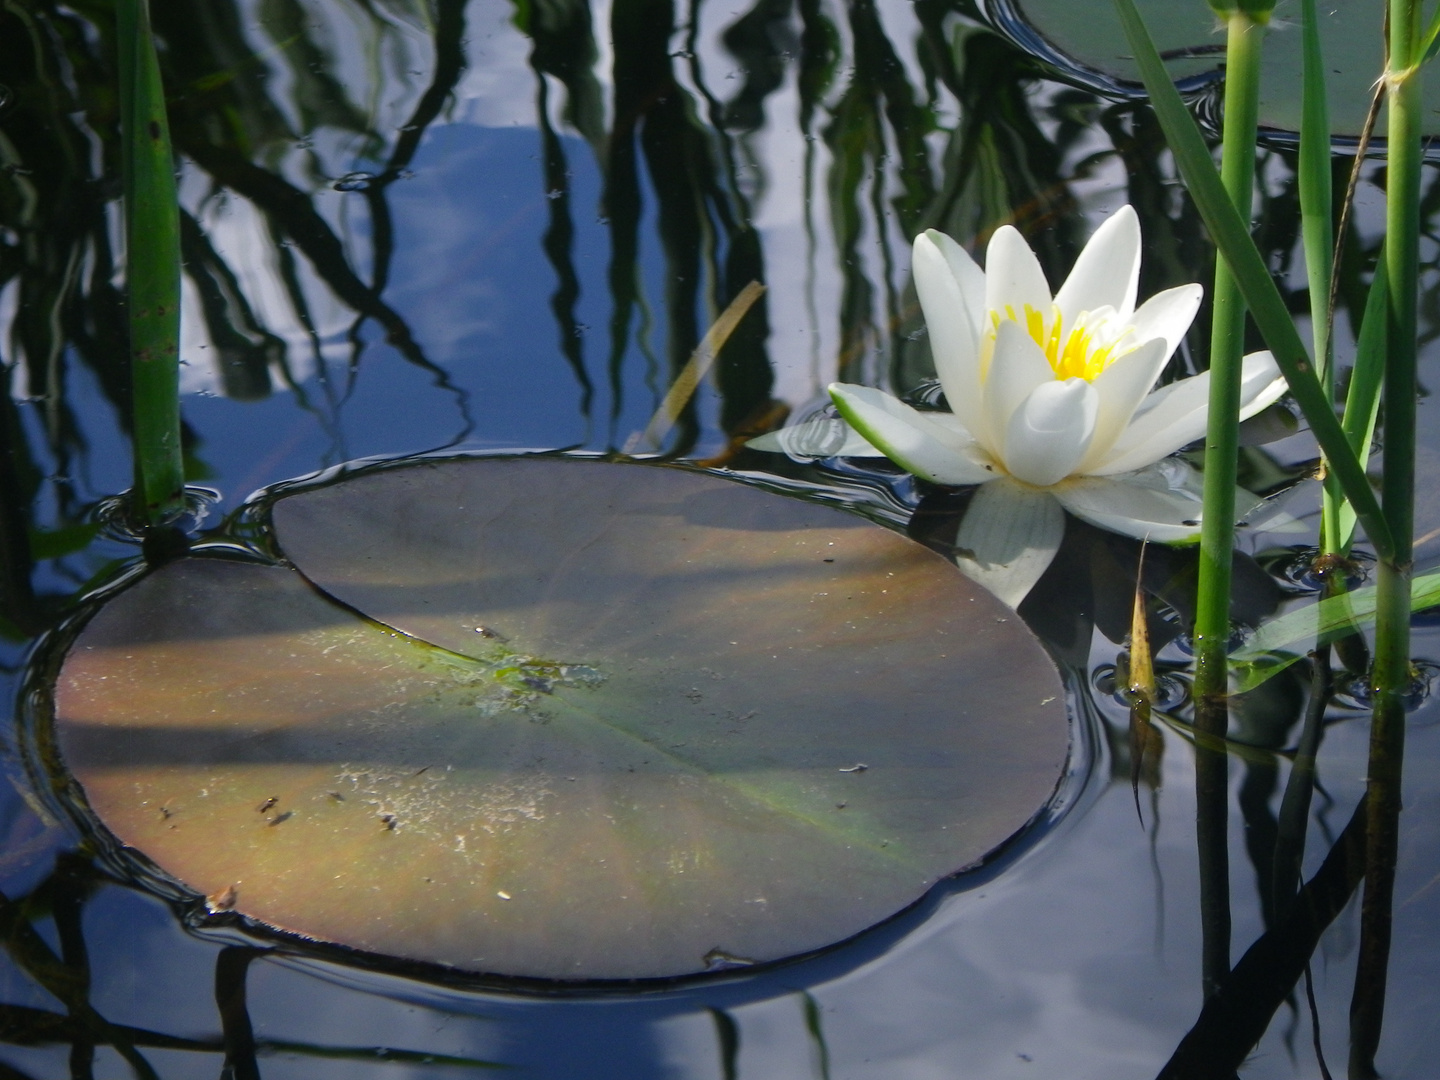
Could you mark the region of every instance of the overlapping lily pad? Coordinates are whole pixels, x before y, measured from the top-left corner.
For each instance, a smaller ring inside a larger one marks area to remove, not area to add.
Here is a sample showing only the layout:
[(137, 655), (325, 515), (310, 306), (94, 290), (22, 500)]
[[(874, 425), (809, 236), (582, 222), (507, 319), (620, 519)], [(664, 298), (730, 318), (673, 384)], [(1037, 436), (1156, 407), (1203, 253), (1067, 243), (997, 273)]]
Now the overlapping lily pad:
[(272, 517), (280, 547), (300, 571), (196, 557), (166, 566), (114, 598), (89, 623), (66, 657), (55, 696), (59, 745), (92, 810), (113, 833), (198, 891), (272, 926), (380, 953), (512, 976), (597, 979), (671, 976), (802, 953), (845, 938), (909, 905), (939, 879), (982, 857), (1021, 827), (1051, 795), (1067, 754), (1068, 733), (1059, 679), (1045, 654), (1016, 617), (929, 550), (851, 514), (694, 471), (541, 457), (467, 460), (384, 469), (278, 499)]
[[(1333, 131), (1339, 135), (1357, 136), (1362, 127), (1375, 81), (1384, 72), (1383, 0), (1349, 0), (1341, 4), (1319, 4), (1320, 30), (1326, 63), (1327, 93)], [(1009, 0), (1017, 15), (1058, 51), (1085, 68), (1138, 84), (1139, 75), (1111, 0)], [(1167, 64), (1177, 79), (1215, 70), (1223, 60), (1224, 32), (1210, 6), (1201, 0), (1136, 0), (1158, 48), (1170, 57)], [(1297, 132), (1300, 122), (1301, 78), (1301, 44), (1299, 4), (1278, 4), (1264, 46), (1259, 116), (1263, 126)], [(1426, 85), (1425, 131), (1439, 134), (1440, 86), (1431, 78)], [(1383, 119), (1376, 134), (1384, 134)]]

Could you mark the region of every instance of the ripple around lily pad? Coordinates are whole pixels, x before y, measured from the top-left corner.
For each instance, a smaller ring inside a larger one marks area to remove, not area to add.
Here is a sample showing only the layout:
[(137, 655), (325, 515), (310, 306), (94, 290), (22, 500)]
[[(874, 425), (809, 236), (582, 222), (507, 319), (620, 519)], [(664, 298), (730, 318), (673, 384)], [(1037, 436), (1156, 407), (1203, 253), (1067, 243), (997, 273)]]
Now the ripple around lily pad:
[(1019, 619), (933, 552), (852, 514), (691, 470), (536, 457), (432, 462), (382, 469), (279, 498), (271, 510), (278, 545), (299, 570), (193, 557), (156, 570), (103, 605), (70, 647), (55, 690), (58, 748), (107, 830), (203, 895), (233, 894), (235, 910), (277, 928), (373, 952), (486, 973), (560, 979), (648, 978), (703, 972), (715, 955), (763, 963), (843, 940), (911, 904), (936, 882), (991, 852), (1032, 818), (1054, 791), (1069, 748), (1066, 709), (1055, 667)]

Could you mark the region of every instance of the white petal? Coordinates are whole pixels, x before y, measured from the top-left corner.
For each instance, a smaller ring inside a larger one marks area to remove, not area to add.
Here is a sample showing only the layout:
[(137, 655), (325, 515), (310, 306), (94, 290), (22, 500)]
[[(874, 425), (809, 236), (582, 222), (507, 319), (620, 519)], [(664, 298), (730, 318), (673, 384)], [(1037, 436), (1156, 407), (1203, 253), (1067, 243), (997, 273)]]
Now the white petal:
[(1203, 288), (1197, 284), (1189, 284), (1160, 292), (1151, 297), (1137, 310), (1129, 321), (1133, 329), (1132, 343), (1145, 341), (1158, 336), (1167, 342), (1165, 354), (1167, 360), (1173, 353), (1188, 330), (1203, 298)]
[(1064, 515), (1059, 504), (1048, 493), (1026, 488), (1003, 477), (977, 490), (960, 524), (956, 540), (959, 551), (957, 563), (963, 572), (1012, 607), (1017, 607), (1051, 563), (1064, 535)]
[[(983, 301), (966, 297), (964, 289), (976, 287), (974, 281), (964, 282), (955, 272), (943, 248), (936, 238), (958, 248), (941, 234), (932, 231), (917, 237), (913, 247), (912, 274), (926, 323), (935, 368), (951, 408), (972, 429), (979, 424), (981, 413), (981, 388), (978, 355), (980, 332), (968, 314), (970, 306)], [(983, 299), (983, 274), (979, 294)]]
[(835, 383), (829, 387), (831, 398), (846, 420), (873, 445), (893, 461), (913, 474), (939, 484), (960, 485), (983, 483), (994, 478), (997, 472), (975, 453), (974, 443), (957, 445), (956, 436), (943, 426), (929, 422), (924, 415), (890, 395), (871, 387)]
[(1132, 471), (1150, 464), (1204, 435), (1208, 411), (1209, 371), (1193, 377), (1179, 380), (1155, 391), (1142, 404), (1127, 427), (1097, 465), (1085, 471), (1094, 475), (1109, 475)]
[(785, 453), (794, 460), (805, 461), (834, 456), (883, 457), (884, 453), (874, 447), (843, 420), (831, 417), (819, 417), (747, 440), (745, 446), (756, 450)]
[(1239, 417), (1242, 421), (1256, 415), (1287, 393), (1288, 385), (1269, 351), (1250, 353), (1245, 357), (1242, 372), (1241, 405)]
[(1138, 284), (1141, 236), (1138, 218), (1133, 208), (1127, 204), (1110, 216), (1089, 240), (1055, 299), (1067, 326), (1081, 313), (1109, 305), (1126, 321), (1134, 310)]
[(959, 286), (972, 327), (978, 332), (984, 325), (986, 296), (985, 273), (965, 249), (949, 236), (934, 230), (927, 230), (926, 235), (936, 246), (944, 256), (952, 274)]
[[(1142, 405), (1127, 428), (1097, 466), (1086, 471), (1095, 475), (1112, 475), (1135, 470), (1156, 461), (1204, 435), (1208, 413), (1209, 371), (1173, 383), (1154, 392)], [(1274, 359), (1267, 351), (1246, 355), (1242, 363), (1241, 386), (1241, 420), (1258, 412), (1284, 393), (1283, 379), (1277, 381)]]
[(1074, 477), (1052, 489), (1059, 502), (1074, 515), (1103, 529), (1138, 538), (1164, 542), (1192, 541), (1198, 539), (1201, 503), (1191, 492), (1129, 481), (1135, 473), (1118, 477)]
[(1026, 305), (1049, 317), (1052, 299), (1048, 283), (1034, 253), (1017, 230), (1007, 224), (994, 233), (987, 248), (986, 265), (986, 310), (999, 312), (1003, 317), (1011, 311), (1016, 318), (1024, 318)]
[(1094, 431), (1098, 401), (1094, 387), (1082, 378), (1043, 383), (1016, 409), (1007, 426), (1002, 459), (1007, 470), (1018, 479), (1038, 487), (1049, 486), (1070, 475), (1085, 454)]
[[(953, 413), (937, 411), (923, 413), (926, 421), (945, 431), (949, 437), (948, 445), (958, 449), (964, 449), (973, 446), (976, 441), (973, 435)], [(977, 448), (973, 452), (980, 457), (985, 457), (984, 451)]]
[(1000, 454), (1010, 419), (1023, 402), (1042, 384), (1055, 382), (1055, 375), (1045, 354), (1025, 329), (1015, 321), (1003, 320), (998, 328), (994, 350), (984, 388), (983, 427), (974, 432), (993, 454)]
[(1099, 463), (1130, 422), (1137, 409), (1150, 393), (1169, 357), (1165, 340), (1161, 338), (1152, 338), (1133, 351), (1120, 357), (1092, 381), (1099, 399), (1095, 431), (1088, 450), (1077, 469), (1082, 473)]

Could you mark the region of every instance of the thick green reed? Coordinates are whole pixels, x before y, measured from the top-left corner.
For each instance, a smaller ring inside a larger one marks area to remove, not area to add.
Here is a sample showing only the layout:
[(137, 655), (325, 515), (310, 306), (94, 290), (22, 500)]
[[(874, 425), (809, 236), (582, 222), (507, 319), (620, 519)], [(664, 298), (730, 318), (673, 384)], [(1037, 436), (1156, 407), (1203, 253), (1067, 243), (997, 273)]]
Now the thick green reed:
[[(1197, 661), (1195, 691), (1198, 699), (1223, 696), (1226, 689), (1231, 559), (1233, 555), (1239, 414), (1246, 311), (1244, 298), (1229, 264), (1221, 257), (1216, 264), (1212, 305), (1213, 314), (1210, 359), (1210, 391), (1204, 467), (1204, 493), (1195, 638)], [(1254, 194), (1254, 170), (1259, 91), (1261, 46), (1269, 13), (1236, 9), (1227, 14), (1227, 49), (1221, 175), (1228, 198), (1243, 218), (1250, 218)]]
[[(1222, 743), (1228, 726), (1227, 661), (1238, 454), (1238, 431), (1246, 316), (1245, 300), (1232, 270), (1223, 257), (1216, 260), (1212, 305), (1209, 399), (1204, 461), (1204, 496), (1194, 641), (1196, 646), (1195, 713), (1196, 731), (1211, 737), (1196, 743), (1197, 850), (1200, 862), (1200, 902), (1202, 930), (1202, 976), (1206, 996), (1215, 992), (1229, 973), (1231, 934), (1228, 846), (1228, 759)], [(1226, 194), (1240, 215), (1248, 222), (1254, 197), (1255, 138), (1257, 129), (1261, 48), (1268, 11), (1254, 12), (1235, 7), (1226, 12), (1227, 49), (1221, 175)]]
[(182, 505), (184, 476), (179, 414), (180, 238), (175, 173), (163, 91), (146, 0), (116, 0), (126, 241), (126, 259), (135, 463), (135, 515), (152, 526), (174, 517)]
[(1391, 935), (1391, 918), (1401, 803), (1401, 778), (1405, 737), (1404, 698), (1412, 677), (1409, 654), (1417, 381), (1417, 313), (1421, 159), (1421, 69), (1428, 43), (1422, 42), (1419, 0), (1391, 0), (1389, 7), (1389, 60), (1385, 77), (1388, 109), (1386, 269), (1388, 278), (1387, 358), (1384, 387), (1384, 456), (1382, 504), (1395, 549), (1379, 560), (1374, 660), (1371, 675), (1373, 706), (1367, 786), (1366, 872), (1355, 990), (1352, 1000), (1349, 1075), (1353, 1078), (1377, 1077), (1374, 1060), (1379, 1045)]

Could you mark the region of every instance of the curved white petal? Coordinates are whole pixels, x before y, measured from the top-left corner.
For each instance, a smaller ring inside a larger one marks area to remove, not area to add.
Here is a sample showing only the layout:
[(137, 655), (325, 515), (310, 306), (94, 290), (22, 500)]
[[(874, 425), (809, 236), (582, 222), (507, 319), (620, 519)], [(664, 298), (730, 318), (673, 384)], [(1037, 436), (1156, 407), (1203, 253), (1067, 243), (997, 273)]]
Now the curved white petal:
[(985, 273), (965, 249), (951, 237), (936, 230), (927, 230), (925, 235), (943, 254), (952, 274), (959, 286), (972, 327), (978, 332), (984, 325), (986, 296)]
[(1242, 421), (1256, 415), (1287, 393), (1288, 385), (1269, 350), (1245, 355), (1242, 370), (1241, 404), (1239, 417)]
[(1155, 294), (1142, 304), (1130, 320), (1133, 342), (1142, 342), (1158, 336), (1166, 341), (1165, 359), (1169, 359), (1188, 330), (1203, 298), (1203, 288), (1198, 284), (1188, 284)]
[(1184, 542), (1198, 539), (1201, 504), (1198, 498), (1190, 491), (1134, 481), (1135, 473), (1117, 477), (1073, 477), (1052, 489), (1057, 500), (1068, 510), (1079, 518), (1106, 530), (1143, 539), (1165, 542)]
[(973, 443), (956, 446), (957, 438), (942, 426), (929, 422), (924, 415), (890, 395), (871, 387), (835, 383), (829, 387), (830, 396), (844, 418), (866, 439), (893, 461), (913, 474), (939, 484), (960, 485), (984, 483), (997, 475), (995, 470), (977, 454)]
[(983, 392), (983, 427), (974, 432), (991, 453), (1001, 455), (1006, 431), (1012, 415), (1040, 385), (1055, 382), (1054, 372), (1042, 349), (1017, 322), (1006, 320), (1001, 322), (996, 335), (995, 346)]
[(1016, 409), (1006, 428), (1002, 458), (1005, 468), (1017, 479), (1038, 487), (1050, 486), (1071, 474), (1085, 454), (1094, 431), (1099, 397), (1090, 383), (1080, 379), (1044, 382)]
[(1006, 316), (1010, 311), (1018, 318), (1024, 318), (1026, 305), (1048, 317), (1052, 303), (1049, 285), (1034, 253), (1016, 229), (1008, 224), (995, 231), (987, 247), (986, 264), (986, 309)]
[[(923, 413), (925, 420), (946, 432), (950, 440), (948, 444), (957, 449), (966, 449), (976, 443), (975, 437), (953, 413), (937, 411)], [(983, 450), (977, 447), (972, 452), (973, 456), (982, 457), (987, 456)]]
[(1150, 393), (1169, 357), (1166, 340), (1157, 337), (1144, 342), (1140, 347), (1120, 357), (1092, 381), (1098, 396), (1098, 408), (1094, 435), (1087, 452), (1078, 466), (1078, 471), (1083, 473), (1102, 460), (1130, 422), (1137, 409)]
[(831, 417), (819, 417), (747, 440), (745, 444), (748, 448), (764, 451), (785, 453), (794, 460), (805, 461), (834, 456), (881, 457), (886, 456), (843, 420)]
[(1089, 240), (1055, 299), (1066, 324), (1070, 325), (1081, 312), (1092, 311), (1107, 305), (1115, 308), (1120, 318), (1127, 321), (1134, 310), (1138, 284), (1141, 236), (1138, 218), (1133, 208), (1127, 203), (1109, 217)]
[(954, 271), (944, 249), (935, 238), (947, 239), (936, 233), (928, 232), (916, 238), (913, 248), (912, 274), (927, 327), (934, 365), (951, 409), (973, 430), (981, 423), (981, 385), (979, 363), (979, 328), (972, 323), (962, 281)]
[(1193, 377), (1179, 380), (1155, 391), (1142, 404), (1127, 427), (1097, 465), (1086, 471), (1094, 475), (1111, 475), (1136, 470), (1159, 460), (1204, 434), (1208, 409), (1209, 371)]
[[(1112, 475), (1137, 469), (1152, 463), (1204, 435), (1208, 411), (1209, 371), (1178, 381), (1156, 391), (1143, 403), (1127, 428), (1097, 466), (1086, 471), (1095, 475)], [(1277, 381), (1275, 361), (1267, 351), (1246, 355), (1242, 363), (1241, 382), (1241, 419), (1253, 415), (1281, 396), (1285, 389), (1283, 379)]]
[(1064, 535), (1064, 513), (1050, 493), (1026, 488), (1005, 477), (977, 489), (961, 522), (957, 535), (957, 564), (965, 574), (988, 589), (1009, 606), (1017, 607), (1053, 560)]

